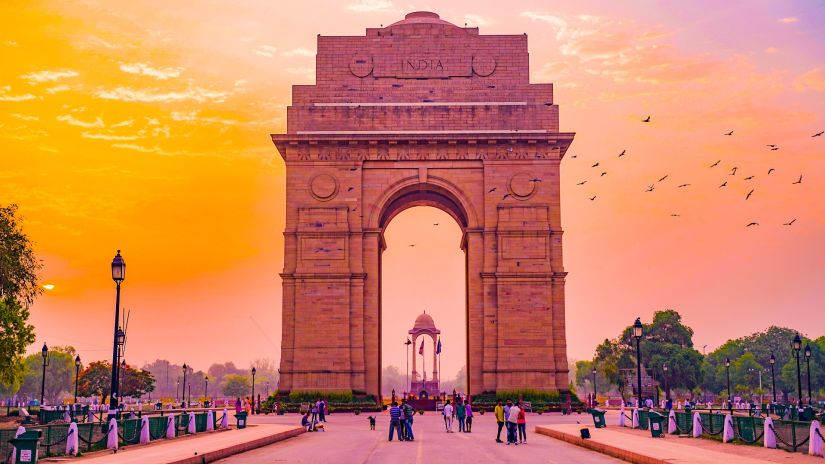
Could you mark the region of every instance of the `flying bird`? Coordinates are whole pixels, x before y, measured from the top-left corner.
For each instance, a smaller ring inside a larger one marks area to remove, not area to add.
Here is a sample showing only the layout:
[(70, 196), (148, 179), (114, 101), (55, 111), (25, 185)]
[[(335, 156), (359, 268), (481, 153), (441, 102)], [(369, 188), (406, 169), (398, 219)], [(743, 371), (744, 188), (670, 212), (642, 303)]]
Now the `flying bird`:
[(746, 195), (746, 199), (747, 201), (754, 192), (754, 189), (753, 189)]
[(824, 133), (825, 135), (825, 131), (821, 131), (811, 136), (812, 137), (819, 137), (823, 135)]
[(755, 177), (754, 176), (751, 176), (744, 178), (744, 180), (751, 180)]
[(674, 217), (680, 217), (680, 214), (672, 214), (669, 216)]
[(504, 195), (502, 199), (503, 200), (504, 200), (511, 196), (509, 193), (508, 193)]
[(585, 180), (586, 181), (582, 181), (576, 184), (579, 186), (584, 185), (587, 181)]
[(543, 180), (536, 178), (532, 179), (531, 178), (530, 182), (540, 182)]
[(732, 136), (734, 132), (735, 131), (730, 131), (730, 132), (723, 134), (726, 136)]
[(643, 118), (642, 122), (649, 123), (651, 120), (651, 116), (649, 115), (644, 119)]
[(774, 148), (778, 146), (775, 144), (768, 144), (765, 146), (772, 148)]
[(769, 175), (774, 171), (776, 170), (774, 168), (770, 168), (768, 171), (768, 175)]
[(727, 185), (727, 181), (724, 181), (726, 182), (722, 182), (724, 183), (720, 185), (719, 188), (726, 187)]
[(647, 192), (652, 192), (654, 189), (654, 185), (649, 185), (646, 191)]
[(665, 175), (665, 176), (659, 179), (658, 182), (661, 182), (668, 178), (669, 175)]
[(595, 195), (592, 197), (590, 197), (590, 200), (593, 201), (597, 198), (596, 197)]
[(607, 172), (602, 172), (600, 176), (601, 177), (607, 174)]
[(492, 193), (496, 191), (496, 188), (494, 187), (488, 191), (488, 193)]
[(793, 219), (789, 222), (787, 223), (785, 223), (782, 225), (789, 226), (793, 225), (796, 220), (796, 218)]
[(415, 244), (410, 244), (409, 247), (415, 247)]
[(801, 184), (802, 182), (802, 177), (804, 176), (800, 175), (798, 181), (792, 183), (795, 185), (796, 184)]
[(599, 166), (599, 162), (596, 162), (595, 164), (590, 167), (594, 168)]
[(348, 170), (351, 171), (355, 171), (359, 168), (355, 167), (352, 167)]
[(712, 168), (717, 166), (721, 161), (722, 160), (718, 160), (718, 161), (711, 165), (709, 166)]
[(347, 190), (347, 191), (351, 191), (354, 190), (354, 187), (349, 187)]
[(757, 226), (759, 226), (759, 223), (755, 222), (750, 222), (750, 223), (746, 225), (746, 227)]
[(779, 150), (779, 147), (774, 147), (769, 150), (774, 151), (775, 151)]
[(738, 168), (739, 167), (733, 167), (731, 173), (728, 175), (735, 175)]
[(439, 223), (435, 223), (432, 225), (436, 226), (439, 226)]
[(690, 184), (682, 184), (677, 187), (678, 188), (682, 188), (692, 185)]
[(625, 156), (626, 152), (626, 150), (623, 150), (618, 156), (620, 157)]
[(577, 158), (577, 155), (572, 155), (571, 158)]

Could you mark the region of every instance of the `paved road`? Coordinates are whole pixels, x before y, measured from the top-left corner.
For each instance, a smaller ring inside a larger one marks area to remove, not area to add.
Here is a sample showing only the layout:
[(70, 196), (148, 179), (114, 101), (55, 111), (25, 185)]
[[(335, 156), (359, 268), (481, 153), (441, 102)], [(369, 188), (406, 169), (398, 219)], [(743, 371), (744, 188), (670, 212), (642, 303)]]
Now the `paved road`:
[[(589, 416), (528, 415), (528, 441), (526, 445), (515, 446), (495, 443), (496, 424), (493, 415), (476, 416), (472, 433), (445, 433), (442, 418), (429, 411), (422, 416), (416, 416), (414, 426), (415, 442), (387, 441), (389, 419), (386, 413), (378, 415), (376, 431), (369, 431), (367, 415), (356, 416), (351, 414), (332, 415), (327, 421), (327, 432), (309, 433), (223, 460), (218, 462), (237, 464), (260, 463), (414, 463), (418, 464), (499, 463), (516, 462), (520, 464), (545, 463), (617, 463), (621, 461), (534, 433), (531, 428), (540, 424), (581, 422), (593, 426)], [(294, 414), (283, 416), (256, 416), (249, 423), (296, 423), (301, 418)]]

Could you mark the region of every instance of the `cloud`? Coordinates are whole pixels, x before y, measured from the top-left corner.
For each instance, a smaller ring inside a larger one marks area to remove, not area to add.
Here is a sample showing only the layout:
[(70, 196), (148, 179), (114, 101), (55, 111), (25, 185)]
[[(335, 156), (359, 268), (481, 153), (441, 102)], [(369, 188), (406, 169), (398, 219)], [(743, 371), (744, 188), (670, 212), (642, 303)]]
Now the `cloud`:
[(171, 116), (174, 121), (184, 122), (199, 123), (212, 124), (233, 125), (238, 124), (238, 121), (214, 117), (206, 117), (200, 116), (199, 111), (192, 111), (188, 112), (172, 112)]
[(799, 19), (796, 17), (786, 17), (776, 20), (780, 23), (785, 24), (789, 24), (793, 23), (798, 22)]
[(167, 152), (156, 145), (153, 147), (145, 147), (140, 145), (132, 144), (113, 144), (112, 147), (136, 151), (144, 153), (152, 153), (167, 156), (173, 155), (173, 153)]
[(496, 23), (494, 19), (475, 14), (467, 14), (463, 18), (465, 23), (470, 27), (482, 27), (489, 26)]
[(14, 113), (10, 113), (10, 116), (14, 117), (14, 118), (26, 121), (38, 121), (40, 118), (36, 116), (22, 115), (24, 114)]
[(252, 50), (256, 54), (262, 56), (271, 58), (277, 50), (277, 47), (269, 45), (261, 45)]
[(11, 87), (9, 86), (0, 87), (0, 101), (17, 102), (31, 100), (40, 98), (36, 96), (31, 94), (13, 95), (10, 95)]
[(387, 11), (393, 8), (392, 2), (388, 0), (360, 0), (355, 3), (346, 6), (346, 9), (357, 12), (370, 12)]
[(131, 120), (126, 120), (121, 122), (110, 125), (109, 127), (113, 128), (126, 127), (130, 126), (133, 124), (134, 120), (130, 119)]
[(296, 48), (282, 53), (283, 56), (290, 57), (298, 56), (307, 57), (315, 57), (315, 51), (305, 48)]
[(143, 137), (135, 135), (120, 135), (109, 133), (93, 132), (89, 132), (85, 131), (80, 134), (83, 138), (96, 140), (123, 141), (136, 140)]
[(48, 70), (33, 72), (22, 75), (20, 78), (29, 81), (30, 84), (49, 82), (53, 82), (63, 78), (75, 77), (79, 75), (76, 71), (70, 70), (56, 70), (52, 71)]
[(88, 128), (101, 128), (105, 127), (103, 120), (98, 116), (95, 121), (89, 122), (83, 121), (76, 118), (71, 115), (60, 115), (55, 118), (59, 121), (64, 122), (70, 125), (79, 127)]
[(812, 90), (820, 92), (825, 92), (825, 67), (818, 67), (806, 72), (798, 77), (795, 81), (795, 88), (799, 91)]
[(184, 68), (180, 67), (174, 67), (156, 68), (144, 63), (120, 63), (120, 70), (127, 73), (148, 76), (160, 80), (165, 80), (179, 77)]
[(66, 91), (71, 90), (71, 87), (67, 85), (58, 85), (45, 89), (46, 93), (52, 95), (57, 93)]
[(199, 103), (210, 102), (221, 103), (230, 95), (229, 92), (215, 91), (196, 86), (180, 91), (161, 92), (156, 90), (146, 90), (123, 87), (119, 87), (109, 90), (100, 90), (95, 92), (95, 96), (102, 99), (111, 100), (117, 100), (131, 102), (171, 102), (194, 101)]

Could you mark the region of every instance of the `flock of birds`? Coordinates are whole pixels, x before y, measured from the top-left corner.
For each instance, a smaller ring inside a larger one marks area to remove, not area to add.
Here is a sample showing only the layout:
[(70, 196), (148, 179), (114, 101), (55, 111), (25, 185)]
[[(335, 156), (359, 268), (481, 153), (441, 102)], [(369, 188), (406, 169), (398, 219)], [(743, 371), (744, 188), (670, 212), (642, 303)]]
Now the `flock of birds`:
[[(655, 191), (658, 186), (667, 180), (671, 175), (665, 174), (655, 182), (645, 187), (644, 192), (651, 193)], [(727, 176), (736, 176), (740, 168), (737, 166), (732, 166)], [(771, 151), (777, 151), (781, 148), (776, 144), (767, 144), (766, 147)], [(745, 200), (749, 200), (757, 190), (752, 187), (745, 196)], [(803, 175), (800, 174), (798, 178), (790, 184), (795, 185), (803, 184)], [(598, 179), (605, 176), (609, 173), (602, 169), (597, 169), (597, 173)], [(710, 169), (717, 168), (722, 162), (721, 158), (707, 167)], [(678, 189), (684, 189), (690, 187), (691, 183), (682, 183), (677, 186)], [(825, 131), (821, 131), (811, 135), (812, 138), (825, 136)], [(760, 226), (759, 222), (751, 221), (744, 226), (749, 227)], [(728, 180), (723, 180), (717, 188), (724, 188), (728, 187)], [(623, 158), (628, 154), (626, 149), (618, 153), (618, 158)], [(785, 226), (791, 226), (796, 222), (796, 218), (794, 218), (783, 224)], [(742, 177), (743, 181), (750, 181), (754, 179), (756, 175), (750, 175), (746, 177)], [(651, 116), (649, 115), (640, 121), (643, 123), (651, 123)], [(578, 186), (583, 186), (587, 184), (589, 180), (585, 179), (575, 184)], [(597, 161), (590, 167), (594, 169), (602, 167), (601, 163)], [(770, 167), (765, 175), (769, 176), (777, 170)], [(735, 131), (731, 130), (722, 134), (725, 136), (733, 136)], [(597, 200), (597, 194), (587, 198), (591, 201)], [(673, 213), (669, 216), (676, 217), (680, 217), (679, 213)], [(571, 159), (576, 159), (578, 155), (571, 155)], [(491, 193), (496, 190), (494, 188), (487, 193)], [(540, 179), (533, 179), (533, 181), (540, 181)], [(503, 196), (506, 199), (508, 195)]]

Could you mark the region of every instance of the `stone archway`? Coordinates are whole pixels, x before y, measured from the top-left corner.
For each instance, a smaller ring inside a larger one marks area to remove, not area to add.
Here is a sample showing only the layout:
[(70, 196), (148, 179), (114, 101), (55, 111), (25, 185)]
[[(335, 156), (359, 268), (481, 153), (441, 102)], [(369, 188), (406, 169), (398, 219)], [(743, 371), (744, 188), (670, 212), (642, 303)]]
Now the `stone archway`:
[(529, 84), (526, 35), (481, 36), (476, 28), (461, 28), (440, 19), (433, 13), (417, 12), (386, 28), (368, 29), (365, 37), (318, 37), (317, 85), (293, 87), (293, 103), (288, 109), (287, 133), (271, 136), (286, 164), (287, 187), (283, 300), (283, 331), (279, 390), (346, 390), (380, 395), (381, 261), (384, 228), (396, 214), (412, 206), (427, 205), (443, 209), (457, 221), (463, 230), (462, 246), (466, 254), (466, 302), (468, 391), (474, 393), (504, 389), (562, 390), (568, 387), (564, 316), (564, 290), (560, 214), (559, 165), (574, 135), (558, 132), (558, 107), (554, 105), (551, 84)]

